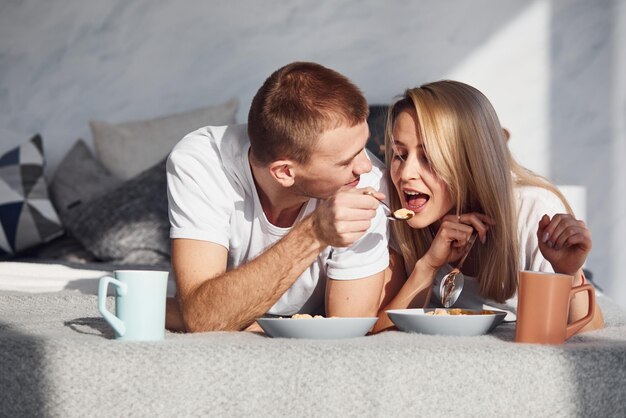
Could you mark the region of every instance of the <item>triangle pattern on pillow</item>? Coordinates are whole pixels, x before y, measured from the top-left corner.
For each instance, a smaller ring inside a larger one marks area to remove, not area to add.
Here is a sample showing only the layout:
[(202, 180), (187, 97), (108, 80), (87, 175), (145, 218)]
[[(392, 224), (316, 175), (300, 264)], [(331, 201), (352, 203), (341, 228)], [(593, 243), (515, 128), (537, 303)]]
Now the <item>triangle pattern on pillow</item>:
[(12, 249), (7, 240), (7, 238), (4, 233), (4, 229), (0, 227), (0, 256), (7, 255), (12, 253)]
[(35, 137), (29, 142), (20, 147), (19, 156), (19, 164), (22, 166), (29, 164), (40, 166), (43, 166), (44, 162), (42, 151), (41, 138), (39, 137)]
[(0, 205), (8, 203), (18, 202), (23, 200), (23, 196), (11, 187), (7, 182), (0, 178)]
[(26, 202), (30, 207), (36, 209), (38, 213), (49, 221), (60, 224), (60, 220), (50, 201), (46, 199), (28, 199)]
[(23, 205), (23, 202), (16, 202), (3, 205), (0, 205), (0, 221), (10, 248), (11, 252), (13, 252), (15, 248), (15, 240), (17, 231), (17, 227)]
[(52, 238), (56, 237), (62, 234), (63, 231), (60, 226), (58, 220), (55, 222), (49, 219), (49, 215), (57, 216), (52, 212), (48, 211), (47, 216), (41, 213), (35, 206), (31, 205), (31, 202), (28, 202), (27, 205), (30, 213), (34, 221), (34, 224), (39, 234), (43, 241), (47, 241)]
[[(23, 187), (19, 165), (11, 165), (9, 166), (0, 166), (0, 180), (4, 181), (7, 186), (20, 196), (19, 200), (23, 200), (24, 196)], [(3, 203), (9, 201), (3, 197), (5, 196), (0, 196), (0, 203)]]
[(38, 180), (43, 179), (43, 165), (25, 164), (27, 165), (20, 165), (20, 169), (22, 185), (24, 193), (24, 196), (28, 196)]
[(19, 158), (20, 150), (21, 149), (17, 148), (8, 152), (2, 156), (0, 158), (0, 167), (9, 166), (19, 164)]
[(40, 136), (36, 135), (28, 142), (12, 149), (0, 156), (0, 257), (10, 256), (35, 245), (40, 244), (56, 237), (63, 233), (61, 222), (48, 196), (48, 188), (44, 174), (44, 163), (43, 144)]
[(14, 247), (16, 252), (22, 250), (26, 249), (43, 241), (40, 236), (34, 219), (31, 213), (30, 207), (28, 205), (24, 205), (21, 212), (14, 242), (15, 242)]
[[(48, 187), (44, 177), (42, 175), (37, 178), (35, 183), (31, 187), (29, 191), (25, 195), (26, 199), (30, 200), (39, 199), (43, 199), (48, 201)], [(26, 184), (24, 189), (26, 192)]]

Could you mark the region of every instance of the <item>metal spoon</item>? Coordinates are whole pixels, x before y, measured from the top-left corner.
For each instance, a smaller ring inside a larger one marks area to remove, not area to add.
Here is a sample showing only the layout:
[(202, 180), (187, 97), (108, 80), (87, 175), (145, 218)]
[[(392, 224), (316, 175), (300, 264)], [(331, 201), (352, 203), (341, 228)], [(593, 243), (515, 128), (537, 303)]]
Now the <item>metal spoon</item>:
[(465, 251), (456, 266), (447, 274), (443, 278), (440, 285), (440, 296), (442, 305), (446, 308), (450, 307), (457, 301), (464, 286), (464, 277), (460, 270), (472, 247), (478, 235), (476, 231), (474, 231), (467, 242)]
[(391, 220), (407, 220), (414, 216), (414, 212), (410, 210), (403, 208), (393, 211), (391, 209), (385, 202), (376, 198), (371, 191), (367, 191), (363, 194), (369, 195), (373, 197), (379, 201), (389, 214), (387, 218)]

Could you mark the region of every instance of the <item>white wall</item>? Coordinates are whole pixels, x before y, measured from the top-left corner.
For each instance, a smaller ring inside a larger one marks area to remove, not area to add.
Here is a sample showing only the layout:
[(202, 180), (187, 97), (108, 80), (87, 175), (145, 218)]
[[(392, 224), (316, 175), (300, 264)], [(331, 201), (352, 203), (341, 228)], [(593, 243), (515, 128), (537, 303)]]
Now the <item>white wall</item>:
[[(610, 271), (614, 279), (607, 283), (607, 291), (621, 302), (621, 306), (626, 306), (626, 281), (623, 275), (624, 267), (626, 263), (626, 147), (626, 2), (617, 0), (613, 12), (614, 17), (612, 46), (613, 56), (613, 71), (611, 77), (612, 96), (611, 111), (610, 115), (612, 120), (610, 141), (612, 170), (608, 173), (610, 177), (598, 179), (598, 188), (600, 192), (598, 199), (608, 209), (609, 217), (606, 222), (609, 226), (609, 234), (605, 235), (610, 244), (600, 248), (608, 252), (597, 261), (600, 263), (605, 262), (611, 266)], [(608, 188), (601, 187), (602, 183), (609, 184)], [(597, 211), (600, 215), (604, 215), (601, 210)]]
[(617, 262), (626, 258), (622, 237), (626, 235), (624, 203), (625, 112), (625, 31), (624, 4), (618, 0), (537, 0), (533, 1), (501, 0), (338, 1), (292, 2), (287, 0), (191, 1), (110, 0), (105, 2), (8, 0), (0, 1), (0, 152), (29, 138), (36, 131), (42, 134), (51, 172), (77, 137), (91, 140), (87, 122), (92, 118), (114, 122), (157, 116), (220, 102), (234, 96), (242, 101), (238, 119), (244, 122), (251, 98), (262, 81), (277, 67), (294, 60), (313, 60), (336, 69), (353, 79), (363, 90), (371, 103), (386, 103), (405, 88), (441, 78), (454, 78), (474, 84), (491, 98), (504, 125), (512, 131), (511, 148), (520, 162), (559, 183), (581, 184), (588, 188), (587, 218), (594, 237), (594, 249), (587, 263), (602, 288), (626, 307), (626, 285), (617, 275)]

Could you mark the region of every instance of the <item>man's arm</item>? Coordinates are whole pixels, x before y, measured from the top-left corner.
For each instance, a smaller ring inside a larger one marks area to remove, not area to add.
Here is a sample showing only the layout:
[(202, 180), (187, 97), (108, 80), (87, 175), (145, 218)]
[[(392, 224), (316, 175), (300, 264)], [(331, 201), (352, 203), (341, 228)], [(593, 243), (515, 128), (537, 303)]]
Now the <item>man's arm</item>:
[(240, 330), (248, 326), (257, 318), (263, 315), (287, 290), (305, 269), (309, 267), (326, 244), (317, 238), (313, 217), (308, 217), (296, 226), (283, 238), (256, 258), (236, 269), (226, 272), (227, 250), (223, 246), (209, 242), (186, 239), (173, 239), (172, 244), (172, 263), (177, 283), (177, 295), (185, 329), (190, 332), (224, 330)]
[[(326, 246), (348, 247), (364, 235), (370, 227), (378, 206), (376, 200), (363, 194), (362, 190), (350, 190), (338, 193), (325, 201), (308, 217), (298, 224), (286, 235), (256, 258), (226, 273), (227, 249), (217, 244), (187, 239), (173, 239), (172, 244), (172, 262), (177, 284), (177, 295), (184, 328), (190, 332), (217, 330), (241, 330), (265, 313), (289, 288)], [(174, 312), (170, 311), (168, 325), (175, 323)]]
[(329, 317), (335, 316), (342, 317), (373, 317), (377, 316), (383, 282), (385, 270), (365, 278), (350, 280), (334, 280), (329, 278), (326, 289), (326, 315)]

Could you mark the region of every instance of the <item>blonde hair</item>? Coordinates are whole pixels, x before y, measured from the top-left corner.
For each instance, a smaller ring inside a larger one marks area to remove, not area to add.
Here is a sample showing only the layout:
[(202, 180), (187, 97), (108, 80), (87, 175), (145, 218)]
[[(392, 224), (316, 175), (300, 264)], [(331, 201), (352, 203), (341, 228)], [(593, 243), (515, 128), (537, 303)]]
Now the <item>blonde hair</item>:
[[(416, 112), (419, 135), (433, 171), (445, 184), (455, 203), (456, 213), (479, 212), (490, 216), (495, 222), (495, 226), (491, 227), (486, 244), (474, 247), (479, 269), (477, 276), (480, 294), (486, 298), (501, 302), (511, 297), (516, 291), (519, 262), (519, 246), (517, 228), (517, 211), (513, 186), (538, 186), (554, 192), (564, 203), (571, 214), (571, 209), (560, 192), (550, 182), (516, 163), (507, 147), (504, 131), (490, 102), (479, 90), (460, 82), (444, 80), (408, 90), (390, 107), (385, 134), (385, 151), (387, 166), (390, 167), (393, 150), (392, 129), (397, 116), (403, 111)], [(433, 237), (429, 228), (413, 229), (405, 223), (395, 221), (391, 226), (393, 236), (401, 251), (407, 272), (411, 272), (416, 262), (429, 250)], [(397, 193), (391, 193), (391, 202), (393, 210), (401, 206)], [(389, 190), (396, 190), (389, 177)]]

